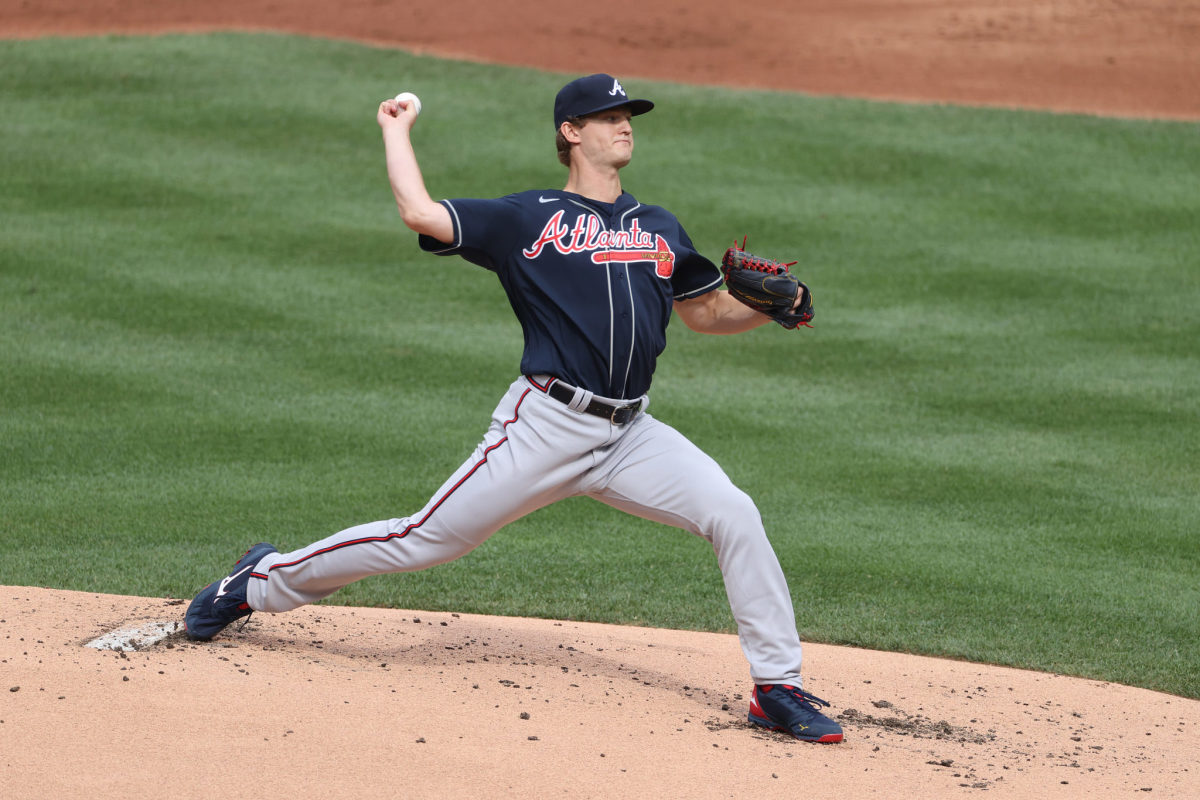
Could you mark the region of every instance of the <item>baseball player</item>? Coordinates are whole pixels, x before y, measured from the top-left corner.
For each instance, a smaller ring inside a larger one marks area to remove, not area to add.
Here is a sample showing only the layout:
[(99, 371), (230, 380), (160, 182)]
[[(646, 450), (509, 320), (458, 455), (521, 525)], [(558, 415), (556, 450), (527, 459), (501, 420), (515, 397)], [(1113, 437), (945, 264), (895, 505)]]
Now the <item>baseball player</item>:
[[(749, 330), (773, 320), (722, 291), (722, 271), (696, 250), (677, 218), (663, 208), (643, 204), (622, 189), (620, 170), (630, 162), (634, 147), (631, 118), (654, 108), (649, 100), (629, 98), (618, 79), (599, 73), (569, 82), (557, 95), (553, 109), (559, 157), (569, 171), (564, 189), (527, 191), (495, 199), (430, 199), (409, 137), (420, 107), (405, 99), (382, 101), (376, 114), (384, 139), (388, 174), (401, 217), (427, 253), (459, 256), (497, 274), (525, 335), (520, 374), (497, 404), (488, 430), (474, 452), (415, 515), (355, 526), (288, 554), (262, 543), (248, 550), (229, 575), (202, 590), (185, 613), (188, 636), (207, 641), (233, 621), (256, 611), (281, 612), (317, 601), (369, 575), (420, 570), (464, 556), (506, 524), (560, 499), (583, 494), (635, 515), (691, 531), (713, 544), (753, 683), (748, 720), (806, 741), (841, 742), (843, 729), (819, 710), (829, 704), (801, 689), (801, 648), (788, 587), (753, 501), (730, 481), (718, 464), (677, 431), (646, 412), (651, 379), (672, 310), (695, 332), (726, 334)], [(808, 291), (793, 285), (786, 303), (798, 307), (808, 300)]]

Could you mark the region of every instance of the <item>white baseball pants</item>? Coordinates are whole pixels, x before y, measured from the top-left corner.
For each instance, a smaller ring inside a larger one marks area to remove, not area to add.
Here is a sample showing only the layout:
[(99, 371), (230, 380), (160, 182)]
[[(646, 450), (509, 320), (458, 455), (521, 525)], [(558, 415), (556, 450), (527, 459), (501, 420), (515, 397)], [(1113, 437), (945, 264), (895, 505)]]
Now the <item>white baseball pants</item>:
[(318, 600), (359, 579), (378, 574), (421, 570), (462, 557), (506, 524), (569, 495), (586, 495), (634, 515), (688, 530), (705, 538), (714, 548), (753, 681), (800, 685), (801, 649), (788, 586), (753, 501), (732, 483), (717, 463), (677, 431), (642, 411), (624, 427), (569, 408), (523, 377), (513, 383), (494, 412), (489, 430), (470, 458), (444, 483), (422, 510), (412, 516), (355, 526), (294, 552), (270, 554), (258, 563), (248, 587), (248, 603), (254, 610), (284, 612)]

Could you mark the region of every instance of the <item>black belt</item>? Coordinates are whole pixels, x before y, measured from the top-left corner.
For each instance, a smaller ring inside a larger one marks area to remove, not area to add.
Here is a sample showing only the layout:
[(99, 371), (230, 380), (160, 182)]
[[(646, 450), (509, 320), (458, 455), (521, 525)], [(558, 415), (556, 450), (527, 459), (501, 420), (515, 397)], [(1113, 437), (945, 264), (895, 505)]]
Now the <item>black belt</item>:
[[(641, 400), (628, 404), (615, 406), (593, 399), (582, 411), (588, 414), (604, 418), (617, 425), (624, 425), (631, 421), (641, 409)], [(575, 396), (575, 389), (555, 379), (547, 391), (548, 396), (570, 406)]]

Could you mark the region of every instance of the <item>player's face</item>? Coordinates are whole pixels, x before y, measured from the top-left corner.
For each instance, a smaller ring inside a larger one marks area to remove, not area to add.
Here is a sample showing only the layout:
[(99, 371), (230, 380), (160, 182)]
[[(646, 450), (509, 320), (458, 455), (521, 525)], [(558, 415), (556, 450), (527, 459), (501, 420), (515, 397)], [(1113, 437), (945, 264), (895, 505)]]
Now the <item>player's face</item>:
[(622, 167), (631, 161), (634, 144), (630, 110), (624, 106), (592, 114), (585, 118), (586, 122), (580, 129), (582, 155), (590, 161), (599, 165)]

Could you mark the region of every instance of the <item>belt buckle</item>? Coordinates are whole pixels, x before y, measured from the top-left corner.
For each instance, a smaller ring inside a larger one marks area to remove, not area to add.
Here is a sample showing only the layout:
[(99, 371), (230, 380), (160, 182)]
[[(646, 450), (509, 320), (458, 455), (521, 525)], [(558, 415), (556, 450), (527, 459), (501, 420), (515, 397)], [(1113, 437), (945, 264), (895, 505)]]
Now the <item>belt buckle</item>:
[(610, 417), (610, 422), (617, 425), (624, 425), (631, 421), (639, 409), (639, 405), (627, 405), (625, 406), (613, 407)]

